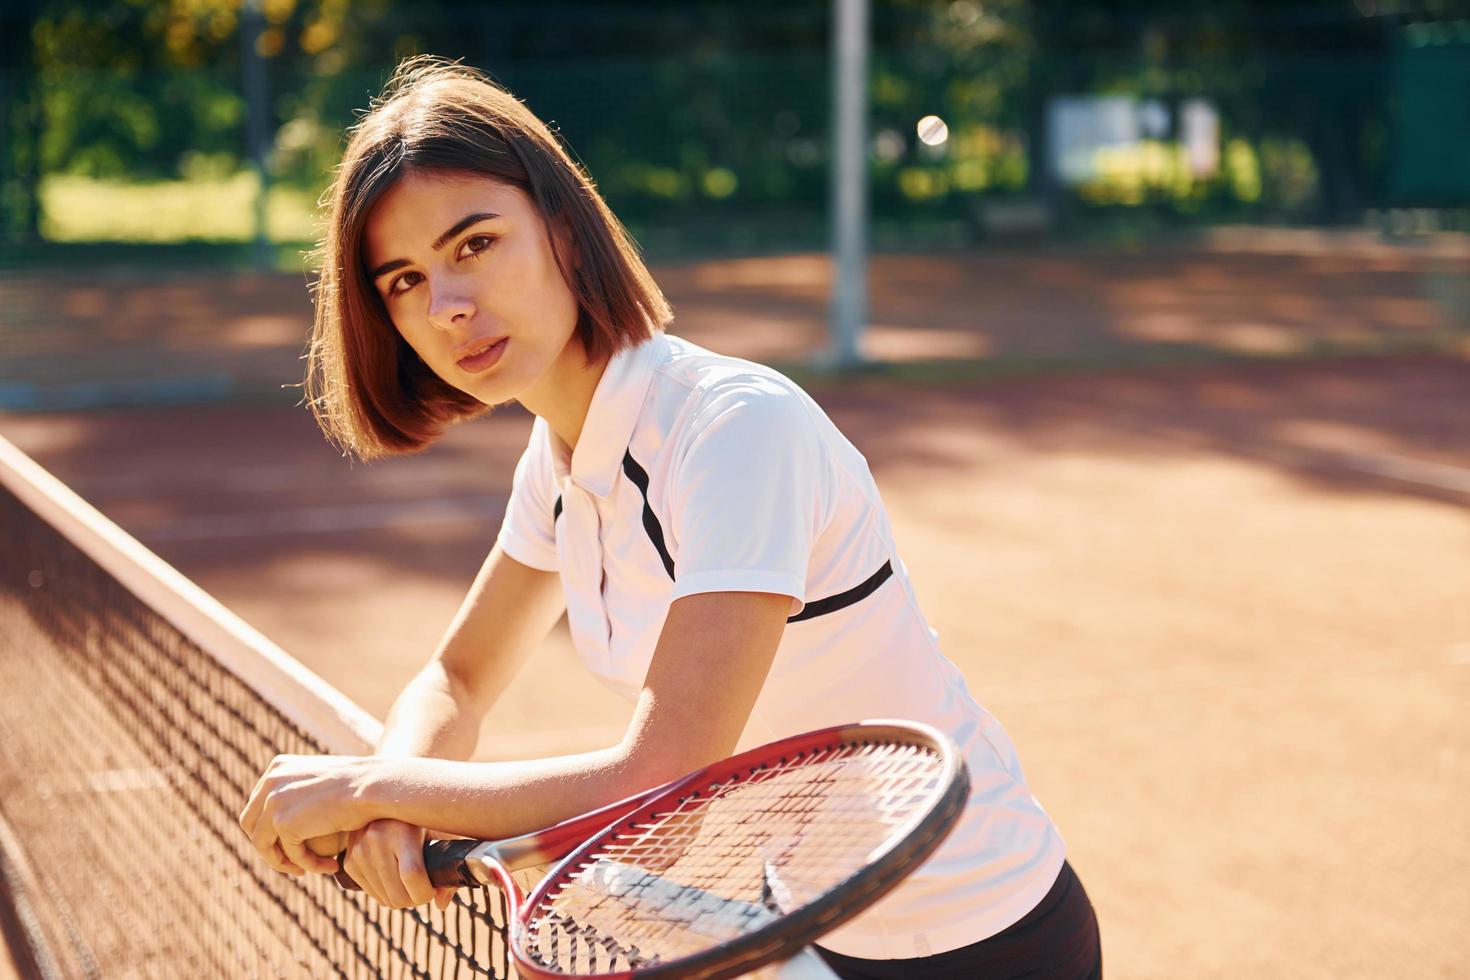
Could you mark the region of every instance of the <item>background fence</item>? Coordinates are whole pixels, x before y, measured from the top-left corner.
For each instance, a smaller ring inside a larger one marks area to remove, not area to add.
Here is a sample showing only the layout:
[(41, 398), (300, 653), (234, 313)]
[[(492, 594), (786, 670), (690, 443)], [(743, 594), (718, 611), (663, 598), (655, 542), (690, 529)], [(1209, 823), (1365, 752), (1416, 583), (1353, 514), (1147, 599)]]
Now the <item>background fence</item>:
[[(376, 0), (121, 0), (106, 4), (25, 0), (7, 5), (3, 30), (4, 221), (9, 241), (243, 241), (254, 234), (257, 177), (249, 165), (247, 70), (252, 49), (265, 69), (260, 105), (270, 238), (295, 244), (313, 239), (312, 207), (341, 151), (343, 133), (404, 54), (426, 52), (460, 58), (493, 74), (557, 127), (623, 217), (656, 254), (818, 247), (824, 242), (829, 160), (830, 72), (828, 3), (417, 3), (410, 8)], [(1470, 16), (1448, 3), (1226, 1), (1183, 10), (1166, 3), (880, 0), (874, 4), (870, 175), (875, 241), (887, 249), (964, 243), (1018, 230), (1072, 234), (1231, 222), (1341, 225), (1375, 220), (1399, 230), (1466, 226), (1470, 192)]]

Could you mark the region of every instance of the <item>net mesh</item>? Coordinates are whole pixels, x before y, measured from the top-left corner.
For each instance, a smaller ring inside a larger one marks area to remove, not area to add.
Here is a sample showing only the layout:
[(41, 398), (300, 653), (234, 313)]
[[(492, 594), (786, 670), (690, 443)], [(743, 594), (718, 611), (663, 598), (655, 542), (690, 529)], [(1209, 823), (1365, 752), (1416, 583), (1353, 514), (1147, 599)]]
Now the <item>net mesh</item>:
[(72, 539), (77, 532), (51, 515), (44, 519), (15, 492), (17, 474), (0, 459), (0, 800), (0, 894), (6, 937), (29, 947), (15, 957), (47, 977), (508, 977), (504, 901), (495, 891), (462, 890), (449, 910), (387, 911), (360, 894), (343, 893), (324, 875), (293, 878), (275, 873), (256, 855), (235, 821), (255, 781), (274, 754), (323, 752), (332, 741), (301, 718), (307, 694), (296, 690), (289, 716), (177, 626), (179, 620), (146, 603)]
[(600, 972), (672, 963), (761, 928), (786, 911), (811, 904), (875, 861), (910, 826), (937, 806), (949, 784), (943, 758), (931, 748), (909, 744), (842, 743), (741, 772), (681, 798), (671, 807), (632, 821), (581, 858), (533, 910), (523, 941), (523, 952), (543, 968), (565, 973)]

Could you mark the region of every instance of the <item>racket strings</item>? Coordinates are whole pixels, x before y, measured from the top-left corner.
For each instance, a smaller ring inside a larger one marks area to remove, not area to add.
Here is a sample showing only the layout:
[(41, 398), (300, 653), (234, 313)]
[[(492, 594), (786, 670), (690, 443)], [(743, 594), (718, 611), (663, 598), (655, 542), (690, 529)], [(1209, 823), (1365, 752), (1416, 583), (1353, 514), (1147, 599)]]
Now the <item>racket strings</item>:
[(568, 974), (604, 972), (671, 962), (732, 940), (777, 920), (784, 912), (809, 904), (869, 864), (931, 807), (945, 788), (944, 761), (931, 748), (908, 744), (867, 743), (839, 745), (756, 767), (701, 789), (628, 824), (578, 861), (532, 912), (521, 940), (532, 961)]
[(610, 973), (653, 965), (653, 961), (646, 957), (635, 946), (630, 946), (586, 923), (553, 912), (547, 915), (543, 924), (543, 948), (548, 962), (557, 964), (565, 972), (576, 974)]

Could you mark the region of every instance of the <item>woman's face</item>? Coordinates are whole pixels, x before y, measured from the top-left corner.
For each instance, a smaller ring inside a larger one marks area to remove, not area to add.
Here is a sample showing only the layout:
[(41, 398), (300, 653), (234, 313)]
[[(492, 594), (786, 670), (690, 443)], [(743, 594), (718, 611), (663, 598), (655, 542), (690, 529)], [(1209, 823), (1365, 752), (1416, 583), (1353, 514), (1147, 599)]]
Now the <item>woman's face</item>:
[(554, 398), (569, 374), (586, 370), (585, 355), (575, 333), (579, 307), (556, 262), (547, 226), (524, 191), (482, 175), (409, 171), (382, 196), (368, 216), (363, 243), (365, 265), (398, 333), (443, 381), (487, 404)]

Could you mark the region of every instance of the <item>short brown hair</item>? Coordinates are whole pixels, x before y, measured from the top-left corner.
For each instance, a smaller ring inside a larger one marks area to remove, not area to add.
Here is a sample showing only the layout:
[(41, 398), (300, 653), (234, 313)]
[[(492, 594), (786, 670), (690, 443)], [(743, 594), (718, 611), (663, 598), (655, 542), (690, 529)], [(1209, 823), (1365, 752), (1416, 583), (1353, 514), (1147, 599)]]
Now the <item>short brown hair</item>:
[[(576, 335), (593, 363), (644, 339), (670, 322), (672, 312), (629, 236), (585, 174), (547, 128), (529, 109), (481, 72), (446, 60), (422, 56), (403, 61), (362, 120), (352, 128), (344, 157), (326, 197), (327, 227), (320, 249), (321, 269), (315, 288), (315, 319), (307, 355), (306, 400), (326, 435), (341, 448), (365, 459), (423, 449), (450, 423), (482, 412), (488, 407), (438, 378), (397, 333), (365, 266), (362, 243), (368, 213), (389, 187), (408, 172), (436, 171), (484, 174), (523, 190), (547, 225), (556, 261), (579, 306)], [(567, 243), (576, 251), (574, 262), (564, 253)]]

